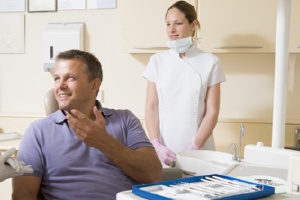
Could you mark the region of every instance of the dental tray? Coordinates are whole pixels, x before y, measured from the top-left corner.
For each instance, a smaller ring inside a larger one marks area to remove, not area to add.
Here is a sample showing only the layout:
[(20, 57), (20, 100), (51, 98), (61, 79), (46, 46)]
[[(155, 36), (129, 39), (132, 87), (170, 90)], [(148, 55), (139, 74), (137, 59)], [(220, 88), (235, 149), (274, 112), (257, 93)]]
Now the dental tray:
[(197, 176), (191, 177), (168, 181), (160, 182), (153, 184), (146, 184), (136, 185), (132, 186), (132, 193), (145, 198), (152, 200), (170, 200), (174, 199), (187, 200), (207, 200), (211, 199), (224, 200), (237, 200), (244, 199), (242, 200), (261, 198), (275, 194), (275, 188), (271, 186), (251, 182), (227, 176), (216, 174), (201, 176)]

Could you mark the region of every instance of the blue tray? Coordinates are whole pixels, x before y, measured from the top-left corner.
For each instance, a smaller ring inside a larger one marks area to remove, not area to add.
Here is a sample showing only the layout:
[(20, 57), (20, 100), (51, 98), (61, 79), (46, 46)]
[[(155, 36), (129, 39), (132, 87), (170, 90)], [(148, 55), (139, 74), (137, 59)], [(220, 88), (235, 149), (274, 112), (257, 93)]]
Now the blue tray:
[(184, 183), (188, 183), (201, 182), (203, 178), (208, 177), (218, 176), (218, 177), (233, 181), (236, 181), (253, 185), (256, 187), (261, 189), (262, 190), (245, 193), (235, 194), (234, 195), (215, 198), (209, 198), (205, 197), (205, 199), (229, 200), (245, 200), (252, 199), (261, 198), (272, 195), (275, 193), (275, 188), (267, 185), (259, 184), (239, 179), (228, 176), (216, 174), (212, 174), (212, 175), (201, 176), (197, 176), (179, 179), (175, 180), (167, 181), (160, 182), (152, 184), (146, 184), (136, 185), (132, 186), (132, 193), (133, 193), (139, 196), (152, 200), (172, 200), (172, 198), (153, 193), (149, 190), (147, 191), (146, 187), (149, 188), (161, 185), (167, 186), (180, 184)]

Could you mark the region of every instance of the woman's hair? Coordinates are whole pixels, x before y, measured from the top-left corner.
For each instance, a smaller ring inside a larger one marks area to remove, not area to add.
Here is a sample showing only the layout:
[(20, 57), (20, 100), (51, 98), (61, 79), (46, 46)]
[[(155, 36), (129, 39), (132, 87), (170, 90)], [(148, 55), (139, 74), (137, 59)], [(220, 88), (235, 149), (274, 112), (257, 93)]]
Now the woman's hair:
[[(186, 19), (187, 19), (190, 24), (191, 24), (195, 19), (198, 27), (198, 29), (200, 29), (200, 25), (199, 21), (197, 17), (197, 13), (193, 5), (190, 4), (185, 1), (178, 1), (176, 2), (168, 8), (168, 9), (165, 16), (167, 16), (168, 11), (173, 8), (177, 8), (179, 10), (184, 14)], [(195, 30), (193, 34), (194, 36), (195, 32)]]
[(91, 53), (75, 49), (71, 49), (63, 52), (60, 52), (56, 57), (56, 61), (60, 60), (61, 59), (77, 59), (83, 62), (85, 65), (89, 81), (91, 81), (97, 78), (101, 79), (101, 83), (103, 78), (102, 66), (98, 59)]

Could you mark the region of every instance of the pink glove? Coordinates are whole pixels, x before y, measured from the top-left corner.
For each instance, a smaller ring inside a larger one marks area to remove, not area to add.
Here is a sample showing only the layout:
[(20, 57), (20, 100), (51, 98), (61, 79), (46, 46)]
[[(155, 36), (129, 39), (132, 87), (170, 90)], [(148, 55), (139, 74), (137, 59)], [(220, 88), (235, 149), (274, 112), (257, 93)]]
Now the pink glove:
[(196, 145), (193, 143), (187, 147), (187, 150), (199, 150), (202, 148), (200, 148)]
[(151, 140), (151, 142), (154, 147), (159, 158), (162, 162), (169, 166), (176, 161), (176, 157), (175, 153), (174, 153), (165, 146), (160, 143), (159, 139), (155, 139)]

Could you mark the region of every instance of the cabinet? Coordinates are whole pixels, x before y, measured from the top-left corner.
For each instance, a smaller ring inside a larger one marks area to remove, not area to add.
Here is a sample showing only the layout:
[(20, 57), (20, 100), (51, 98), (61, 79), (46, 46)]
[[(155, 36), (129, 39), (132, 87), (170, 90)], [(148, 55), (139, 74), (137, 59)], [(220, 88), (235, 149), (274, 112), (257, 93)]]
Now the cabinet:
[(199, 33), (200, 41), (199, 47), (204, 50), (215, 53), (246, 52), (275, 52), (276, 30), (277, 1), (271, 0), (198, 0), (198, 17), (200, 22), (201, 28)]
[(299, 53), (300, 51), (300, 1), (298, 0), (292, 0), (291, 3), (290, 23), (289, 50), (290, 53)]
[[(129, 53), (155, 53), (162, 50), (166, 50), (166, 44), (168, 40), (166, 29), (165, 20), (165, 16), (167, 9), (177, 0), (123, 0), (119, 2), (121, 7), (122, 41), (122, 52)], [(190, 3), (197, 9), (197, 0), (186, 0)]]

